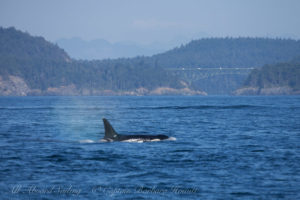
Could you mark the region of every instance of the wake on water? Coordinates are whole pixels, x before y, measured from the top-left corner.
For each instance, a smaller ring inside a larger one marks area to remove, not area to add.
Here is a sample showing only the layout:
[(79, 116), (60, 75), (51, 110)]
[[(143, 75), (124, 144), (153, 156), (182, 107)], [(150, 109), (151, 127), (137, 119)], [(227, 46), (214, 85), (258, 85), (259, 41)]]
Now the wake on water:
[[(123, 142), (136, 143), (151, 142), (155, 142), (162, 141), (162, 140), (156, 139), (151, 140), (147, 141), (139, 139), (130, 139), (121, 141), (119, 142)], [(88, 139), (85, 140), (80, 140), (79, 143), (85, 143), (83, 144), (90, 143), (100, 143), (111, 142), (103, 139), (97, 141)], [(165, 141), (174, 141), (178, 140), (174, 137), (169, 137), (169, 138), (164, 140)]]

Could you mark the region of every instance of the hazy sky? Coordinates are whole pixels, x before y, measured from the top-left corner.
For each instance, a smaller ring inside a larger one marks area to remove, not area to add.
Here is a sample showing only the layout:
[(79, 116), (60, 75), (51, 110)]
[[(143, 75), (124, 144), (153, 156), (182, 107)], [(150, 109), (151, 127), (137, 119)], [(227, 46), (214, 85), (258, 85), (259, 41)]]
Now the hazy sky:
[(48, 0), (26, 0), (22, 1), (18, 0), (0, 0), (0, 26), (5, 27), (13, 26), (21, 30), (26, 31), (33, 35), (40, 35), (51, 41), (63, 38), (79, 37), (83, 39), (90, 40), (100, 38), (113, 42), (122, 41), (132, 41), (140, 43), (147, 43), (168, 41), (182, 38), (189, 39), (196, 39), (205, 36), (249, 36), (290, 37), (300, 39), (300, 0)]

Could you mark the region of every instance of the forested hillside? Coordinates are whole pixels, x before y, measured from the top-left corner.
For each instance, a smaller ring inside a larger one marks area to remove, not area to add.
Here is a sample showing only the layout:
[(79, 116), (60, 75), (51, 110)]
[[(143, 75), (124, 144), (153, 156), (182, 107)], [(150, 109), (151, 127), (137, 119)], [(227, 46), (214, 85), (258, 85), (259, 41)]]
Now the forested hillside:
[(294, 94), (300, 94), (300, 59), (296, 58), (290, 62), (282, 63), (271, 65), (266, 65), (260, 68), (253, 70), (248, 77), (245, 82), (243, 88), (236, 91), (236, 94), (253, 95), (271, 95)]
[[(88, 61), (71, 59), (64, 50), (40, 37), (34, 37), (13, 28), (0, 28), (0, 95), (128, 95), (185, 94), (229, 94), (241, 86), (252, 68), (256, 68), (268, 64), (287, 61), (300, 55), (300, 42), (295, 40), (252, 38), (216, 38), (196, 40), (164, 53), (148, 57), (142, 57)], [(251, 85), (255, 78), (251, 78), (252, 82)], [(253, 74), (258, 73), (254, 70)]]
[(260, 67), (266, 64), (271, 64), (288, 61), (295, 57), (300, 55), (300, 41), (285, 39), (250, 38), (211, 38), (209, 39), (205, 39), (195, 40), (185, 45), (155, 56), (149, 58), (153, 62), (175, 74), (183, 81), (189, 83), (190, 87), (197, 90), (202, 90), (210, 94), (230, 94), (241, 86), (244, 82), (252, 68)]
[[(6, 29), (0, 28), (0, 93), (7, 95), (14, 95), (14, 91), (17, 91), (18, 83), (26, 84), (26, 94), (37, 95), (90, 95), (113, 94), (146, 94), (160, 87), (176, 89), (184, 89), (183, 85), (171, 74), (157, 66), (151, 65), (144, 62), (144, 58), (136, 58), (132, 60), (125, 59), (119, 60), (87, 61), (79, 61), (71, 59), (63, 50), (40, 37), (33, 37), (26, 33), (18, 31), (13, 28)], [(171, 90), (177, 94), (178, 91)]]
[(300, 55), (300, 41), (285, 39), (250, 38), (212, 38), (210, 39), (205, 39), (195, 40), (187, 44), (180, 47), (152, 57), (158, 65), (167, 68), (176, 68), (180, 67), (195, 68), (201, 67), (202, 68), (212, 68), (227, 67), (225, 68), (259, 67), (268, 64), (272, 64), (291, 60), (295, 57)]
[(6, 29), (0, 27), (0, 50), (1, 62), (3, 58), (14, 58), (26, 60), (34, 60), (39, 59), (51, 61), (61, 62), (70, 61), (70, 59), (66, 52), (62, 49), (58, 48), (58, 46), (46, 41), (43, 37), (34, 37), (25, 32), (18, 31), (14, 28), (10, 28)]

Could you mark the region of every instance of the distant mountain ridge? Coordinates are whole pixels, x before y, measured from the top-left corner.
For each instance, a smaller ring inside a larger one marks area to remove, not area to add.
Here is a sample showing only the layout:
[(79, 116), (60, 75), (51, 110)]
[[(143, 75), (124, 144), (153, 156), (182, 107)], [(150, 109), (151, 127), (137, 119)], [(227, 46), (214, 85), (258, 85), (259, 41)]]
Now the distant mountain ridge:
[(175, 46), (170, 43), (169, 44), (151, 43), (153, 44), (144, 45), (131, 42), (121, 42), (111, 43), (106, 40), (102, 39), (98, 39), (87, 41), (80, 38), (74, 37), (75, 38), (61, 39), (55, 41), (59, 46), (67, 51), (73, 58), (78, 59), (89, 60), (110, 59), (123, 58), (127, 58), (139, 56), (151, 56), (158, 53), (163, 52)]

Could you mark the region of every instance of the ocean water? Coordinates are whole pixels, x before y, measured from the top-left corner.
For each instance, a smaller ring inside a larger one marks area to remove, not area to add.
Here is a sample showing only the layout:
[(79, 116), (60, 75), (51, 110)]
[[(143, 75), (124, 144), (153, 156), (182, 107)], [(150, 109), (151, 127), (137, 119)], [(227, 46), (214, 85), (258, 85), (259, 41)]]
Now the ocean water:
[[(300, 199), (300, 96), (276, 97), (229, 97), (225, 96), (199, 97), (168, 97), (0, 97), (0, 199)], [(104, 135), (102, 120), (105, 116), (118, 132), (124, 134), (163, 134), (177, 138), (177, 141), (169, 141), (138, 143), (114, 142), (110, 143), (79, 143), (85, 140), (99, 141)]]

